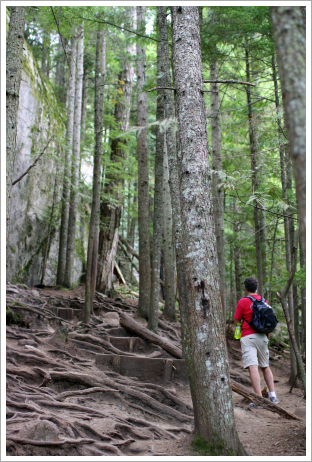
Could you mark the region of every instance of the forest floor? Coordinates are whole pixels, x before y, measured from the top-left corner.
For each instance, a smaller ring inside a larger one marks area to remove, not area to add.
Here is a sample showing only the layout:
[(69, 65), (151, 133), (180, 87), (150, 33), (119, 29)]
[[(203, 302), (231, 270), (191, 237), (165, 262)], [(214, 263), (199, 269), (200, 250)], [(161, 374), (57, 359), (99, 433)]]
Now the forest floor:
[[(164, 382), (160, 373), (144, 371), (141, 379), (136, 370), (129, 374), (126, 362), (149, 358), (147, 363), (164, 364), (175, 358), (159, 346), (140, 339), (120, 326), (120, 315), (124, 311), (138, 323), (144, 326), (146, 322), (135, 317), (137, 300), (127, 298), (108, 299), (96, 292), (93, 317), (87, 327), (81, 325), (81, 312), (85, 290), (82, 285), (72, 291), (49, 288), (29, 288), (25, 286), (7, 284), (7, 309), (16, 314), (13, 320), (7, 317), (7, 387), (7, 456), (120, 456), (122, 460), (128, 456), (169, 456), (173, 457), (186, 456), (190, 459), (198, 455), (191, 448), (191, 441), (194, 435), (191, 397), (188, 383), (181, 374)], [(240, 440), (250, 456), (306, 456), (306, 442), (305, 400), (302, 388), (294, 388), (289, 392), (290, 359), (271, 350), (271, 366), (281, 407), (302, 419), (288, 419), (266, 409), (250, 409), (248, 400), (233, 392), (235, 421)], [(241, 378), (241, 382), (251, 390), (247, 372), (243, 370), (239, 342), (233, 339), (233, 332), (230, 328), (227, 339), (230, 369)], [(161, 318), (158, 335), (181, 349), (180, 322), (171, 323)], [(124, 356), (129, 356), (122, 367)]]

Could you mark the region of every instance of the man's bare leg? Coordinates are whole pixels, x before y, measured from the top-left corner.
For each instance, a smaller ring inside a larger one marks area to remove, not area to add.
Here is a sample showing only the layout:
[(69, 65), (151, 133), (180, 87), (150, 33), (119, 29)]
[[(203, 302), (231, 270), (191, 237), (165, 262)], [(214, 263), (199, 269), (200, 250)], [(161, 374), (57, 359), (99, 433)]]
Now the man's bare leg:
[(263, 373), (264, 378), (269, 390), (269, 392), (274, 392), (274, 381), (272, 372), (269, 366), (265, 368), (261, 368), (261, 369)]
[(260, 377), (259, 373), (258, 366), (254, 365), (250, 366), (249, 367), (249, 372), (251, 383), (254, 389), (255, 393), (261, 396), (262, 396), (260, 382)]

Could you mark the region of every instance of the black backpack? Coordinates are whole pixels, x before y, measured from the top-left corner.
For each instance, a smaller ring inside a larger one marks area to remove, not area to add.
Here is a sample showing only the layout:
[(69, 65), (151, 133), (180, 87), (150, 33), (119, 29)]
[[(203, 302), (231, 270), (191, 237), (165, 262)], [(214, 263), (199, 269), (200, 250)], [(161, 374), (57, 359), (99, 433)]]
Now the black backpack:
[(273, 331), (277, 325), (278, 321), (274, 313), (272, 308), (267, 304), (264, 298), (261, 298), (261, 300), (257, 300), (257, 299), (251, 296), (246, 296), (254, 303), (249, 307), (253, 310), (252, 319), (250, 323), (245, 319), (244, 319), (250, 326), (254, 330), (259, 333), (263, 333), (267, 334)]

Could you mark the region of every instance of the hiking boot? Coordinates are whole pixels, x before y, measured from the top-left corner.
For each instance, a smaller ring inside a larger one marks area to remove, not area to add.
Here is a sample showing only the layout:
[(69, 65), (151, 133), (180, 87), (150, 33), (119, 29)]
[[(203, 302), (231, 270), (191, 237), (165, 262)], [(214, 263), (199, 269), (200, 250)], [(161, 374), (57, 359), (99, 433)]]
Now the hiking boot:
[(258, 406), (254, 403), (252, 401), (249, 405), (249, 407), (255, 409), (253, 408), (262, 409), (262, 406)]
[(279, 402), (278, 398), (276, 397), (270, 397), (270, 401), (275, 404), (278, 404)]

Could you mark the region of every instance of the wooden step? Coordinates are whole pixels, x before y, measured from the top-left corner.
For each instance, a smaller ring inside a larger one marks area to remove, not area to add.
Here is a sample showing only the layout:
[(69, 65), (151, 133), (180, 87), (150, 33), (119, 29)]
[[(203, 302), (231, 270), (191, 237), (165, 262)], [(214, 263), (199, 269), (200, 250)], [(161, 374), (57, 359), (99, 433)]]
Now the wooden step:
[(184, 381), (188, 381), (185, 363), (184, 359), (154, 358), (143, 356), (127, 356), (111, 354), (95, 354), (95, 363), (100, 370), (110, 369), (124, 376), (132, 377), (136, 377), (141, 381), (167, 383), (173, 380)]

